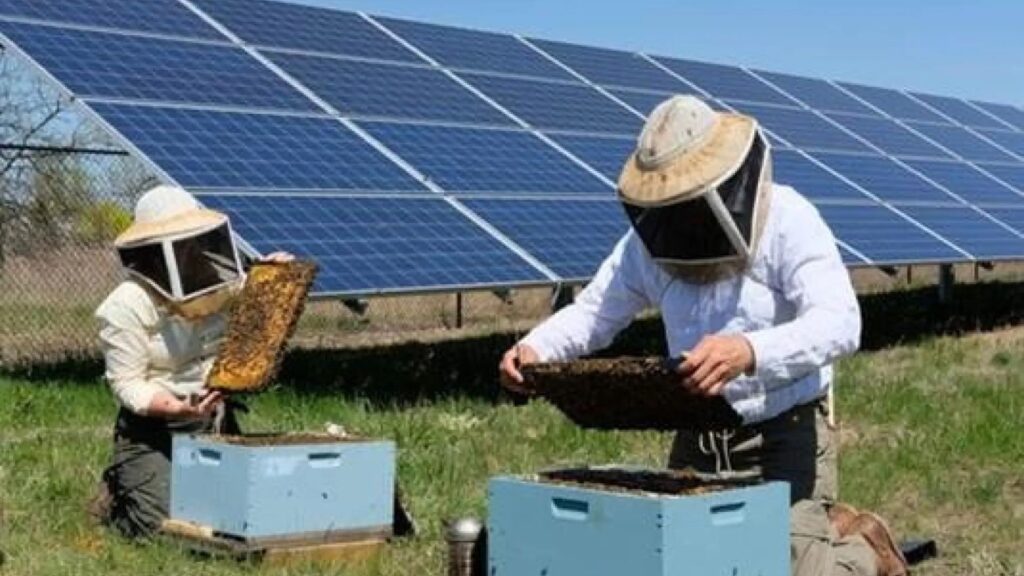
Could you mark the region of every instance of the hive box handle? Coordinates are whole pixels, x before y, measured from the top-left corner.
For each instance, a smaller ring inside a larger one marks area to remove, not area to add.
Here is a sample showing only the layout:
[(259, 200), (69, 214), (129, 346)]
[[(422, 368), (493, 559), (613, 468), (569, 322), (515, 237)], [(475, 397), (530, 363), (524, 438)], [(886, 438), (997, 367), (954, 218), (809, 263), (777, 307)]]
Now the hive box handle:
[(743, 522), (745, 517), (745, 502), (734, 502), (730, 503), (715, 505), (710, 508), (712, 526), (719, 526), (739, 524)]
[(308, 460), (311, 468), (333, 468), (341, 465), (341, 454), (337, 452), (319, 452), (317, 453), (310, 453), (308, 456)]
[(213, 466), (219, 466), (221, 459), (221, 455), (220, 451), (208, 448), (201, 448), (194, 453), (197, 461), (202, 465)]
[(555, 518), (576, 521), (584, 521), (588, 519), (589, 515), (589, 503), (582, 500), (556, 497), (552, 499), (552, 513)]

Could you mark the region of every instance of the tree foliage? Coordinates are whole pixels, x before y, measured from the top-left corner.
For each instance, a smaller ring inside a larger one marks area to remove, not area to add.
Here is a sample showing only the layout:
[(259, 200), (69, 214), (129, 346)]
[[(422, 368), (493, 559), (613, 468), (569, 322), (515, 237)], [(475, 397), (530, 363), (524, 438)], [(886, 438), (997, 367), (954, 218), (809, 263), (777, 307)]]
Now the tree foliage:
[(11, 255), (40, 256), (68, 243), (101, 244), (107, 242), (130, 221), (129, 207), (141, 191), (155, 182), (150, 173), (130, 157), (93, 154), (73, 151), (86, 148), (115, 148), (107, 134), (84, 118), (68, 99), (10, 54), (0, 50), (0, 267)]

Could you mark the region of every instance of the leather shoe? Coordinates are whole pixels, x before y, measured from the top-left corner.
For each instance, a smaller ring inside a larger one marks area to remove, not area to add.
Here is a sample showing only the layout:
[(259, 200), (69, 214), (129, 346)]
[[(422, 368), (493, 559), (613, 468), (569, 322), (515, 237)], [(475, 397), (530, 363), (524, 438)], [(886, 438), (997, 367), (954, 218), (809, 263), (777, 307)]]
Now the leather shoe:
[(868, 512), (858, 514), (849, 527), (850, 534), (860, 534), (876, 553), (879, 576), (906, 576), (909, 572), (907, 563), (894, 538), (891, 531), (885, 521), (875, 514)]
[(856, 518), (860, 513), (857, 509), (850, 505), (838, 502), (833, 502), (828, 509), (828, 516), (831, 523), (840, 537), (844, 537), (850, 533), (850, 527)]

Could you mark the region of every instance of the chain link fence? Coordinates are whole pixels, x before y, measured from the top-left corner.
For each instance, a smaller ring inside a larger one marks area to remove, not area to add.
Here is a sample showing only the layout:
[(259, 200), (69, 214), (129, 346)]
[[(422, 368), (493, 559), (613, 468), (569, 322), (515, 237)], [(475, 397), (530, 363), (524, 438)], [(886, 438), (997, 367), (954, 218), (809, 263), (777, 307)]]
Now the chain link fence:
[(132, 159), (119, 151), (75, 149), (39, 146), (7, 146), (3, 152), (0, 179), (0, 361), (4, 365), (32, 362), (50, 362), (95, 352), (96, 340), (92, 312), (121, 276), (110, 246), (113, 238), (131, 222), (131, 206), (138, 195), (155, 181)]

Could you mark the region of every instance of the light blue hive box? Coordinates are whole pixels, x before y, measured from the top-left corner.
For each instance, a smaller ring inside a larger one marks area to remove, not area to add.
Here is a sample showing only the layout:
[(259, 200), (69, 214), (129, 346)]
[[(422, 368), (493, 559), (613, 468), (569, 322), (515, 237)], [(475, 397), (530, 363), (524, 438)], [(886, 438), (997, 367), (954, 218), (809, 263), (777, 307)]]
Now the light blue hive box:
[(490, 480), (488, 534), (489, 576), (790, 576), (789, 516), (789, 488), (787, 483), (773, 482), (687, 496), (618, 491), (578, 485), (544, 483), (532, 478), (498, 477)]
[(217, 436), (195, 435), (177, 435), (173, 439), (170, 510), (170, 518), (212, 528), (217, 533), (245, 540), (322, 535), (335, 540), (350, 534), (352, 538), (390, 536), (393, 519), (395, 472), (395, 446), (392, 442), (352, 440), (326, 437), (308, 440), (304, 443), (288, 443), (273, 445), (245, 445), (233, 443)]

